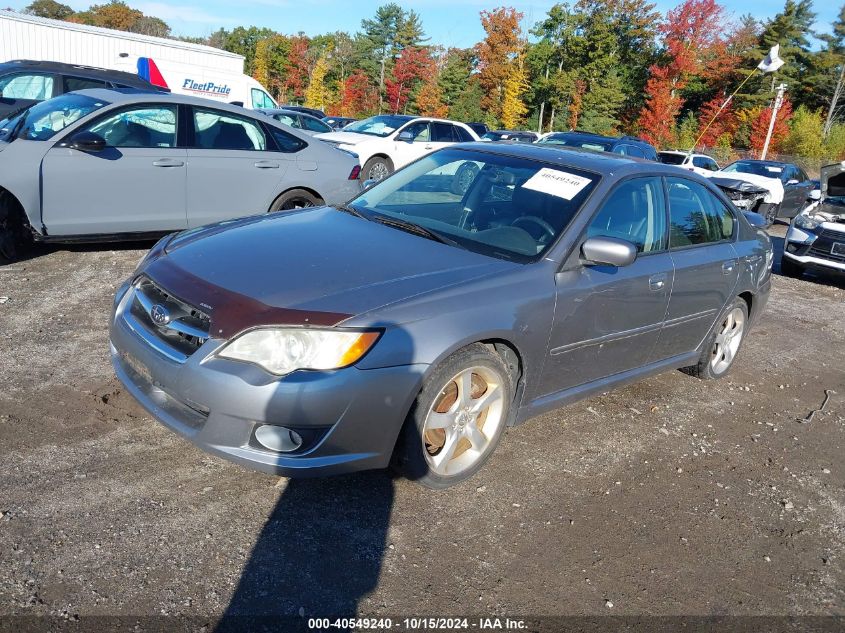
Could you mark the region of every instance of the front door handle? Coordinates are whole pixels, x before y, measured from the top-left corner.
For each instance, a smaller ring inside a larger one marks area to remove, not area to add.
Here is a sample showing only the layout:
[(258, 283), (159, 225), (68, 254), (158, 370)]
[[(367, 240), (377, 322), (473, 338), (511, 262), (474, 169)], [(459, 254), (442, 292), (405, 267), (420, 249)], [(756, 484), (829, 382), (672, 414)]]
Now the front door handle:
[(737, 262), (735, 259), (726, 261), (722, 265), (722, 270), (723, 274), (727, 275), (733, 272)]
[(660, 291), (665, 287), (666, 283), (667, 277), (666, 273), (657, 273), (659, 274), (652, 275), (649, 279), (649, 286), (650, 290), (655, 291)]
[(153, 166), (160, 167), (181, 167), (185, 165), (184, 161), (179, 160), (175, 159), (163, 158), (165, 159), (160, 159), (153, 162)]
[(434, 146), (430, 145), (425, 145), (423, 149), (430, 150), (434, 149)]
[(254, 163), (254, 167), (261, 169), (279, 169), (279, 163), (272, 161), (258, 161)]

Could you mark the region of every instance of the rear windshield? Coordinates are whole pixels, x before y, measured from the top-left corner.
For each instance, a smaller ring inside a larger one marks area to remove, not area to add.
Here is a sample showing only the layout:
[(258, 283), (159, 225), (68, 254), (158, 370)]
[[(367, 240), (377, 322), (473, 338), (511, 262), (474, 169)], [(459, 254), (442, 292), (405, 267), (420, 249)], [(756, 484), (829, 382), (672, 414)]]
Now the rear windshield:
[(688, 155), (669, 152), (658, 152), (659, 161), (664, 164), (675, 165), (682, 165), (687, 157)]
[(610, 151), (612, 146), (612, 142), (606, 142), (599, 139), (573, 134), (553, 134), (542, 139), (538, 144), (561, 145), (559, 146), (573, 147), (598, 151)]

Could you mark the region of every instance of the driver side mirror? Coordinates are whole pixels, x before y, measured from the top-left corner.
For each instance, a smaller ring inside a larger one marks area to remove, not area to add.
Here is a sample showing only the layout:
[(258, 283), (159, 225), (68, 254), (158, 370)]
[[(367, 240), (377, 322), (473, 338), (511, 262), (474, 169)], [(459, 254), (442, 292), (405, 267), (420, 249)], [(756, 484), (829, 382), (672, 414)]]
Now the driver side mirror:
[(409, 142), (413, 142), (413, 135), (408, 131), (403, 131), (398, 134), (397, 139), (398, 141)]
[(821, 200), (821, 191), (818, 189), (813, 189), (809, 194), (808, 199), (810, 200), (817, 201)]
[(786, 184), (789, 185), (795, 185), (799, 184), (799, 180), (795, 179), (789, 179)]
[(106, 142), (104, 138), (90, 131), (82, 131), (72, 136), (67, 143), (67, 147), (81, 151), (94, 153), (103, 151), (106, 147)]
[(630, 265), (637, 259), (637, 247), (632, 243), (621, 239), (609, 237), (592, 237), (583, 242), (581, 249), (582, 259), (589, 265), (605, 265), (617, 267), (622, 267)]

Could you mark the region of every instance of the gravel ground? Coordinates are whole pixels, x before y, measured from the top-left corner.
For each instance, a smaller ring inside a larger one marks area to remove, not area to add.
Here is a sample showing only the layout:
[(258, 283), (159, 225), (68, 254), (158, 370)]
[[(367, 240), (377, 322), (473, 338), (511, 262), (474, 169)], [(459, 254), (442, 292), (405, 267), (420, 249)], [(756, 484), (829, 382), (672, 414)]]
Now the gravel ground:
[[(742, 350), (732, 374), (724, 381), (702, 382), (676, 371), (548, 414), (508, 431), (492, 460), (474, 479), (437, 494), (379, 471), (335, 479), (287, 481), (258, 474), (205, 454), (152, 421), (118, 386), (108, 362), (107, 318), (114, 289), (132, 270), (146, 246), (50, 249), (0, 271), (0, 342), (0, 614), (61, 617), (182, 615), (213, 626), (222, 614), (317, 616), (329, 614), (410, 615), (845, 615), (845, 281), (776, 277), (769, 306)], [(836, 390), (825, 411), (806, 424), (798, 421), (821, 405), (826, 389)]]

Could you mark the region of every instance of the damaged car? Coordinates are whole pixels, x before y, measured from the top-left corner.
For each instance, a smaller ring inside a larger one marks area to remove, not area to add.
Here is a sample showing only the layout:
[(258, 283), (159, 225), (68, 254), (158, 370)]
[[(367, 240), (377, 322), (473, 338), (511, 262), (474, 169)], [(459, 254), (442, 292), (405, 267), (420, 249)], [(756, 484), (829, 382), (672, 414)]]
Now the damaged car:
[(813, 192), (813, 197), (818, 198), (792, 220), (785, 239), (785, 246), (781, 264), (781, 271), (784, 275), (799, 278), (808, 269), (822, 270), (840, 273), (845, 273), (845, 162), (824, 166), (821, 171), (821, 189)]
[(769, 226), (779, 217), (792, 218), (806, 206), (811, 192), (814, 188), (813, 182), (801, 168), (794, 164), (774, 161), (744, 159), (736, 161), (719, 171), (712, 173), (711, 181), (725, 192), (735, 206), (744, 211), (752, 211), (763, 216)]

